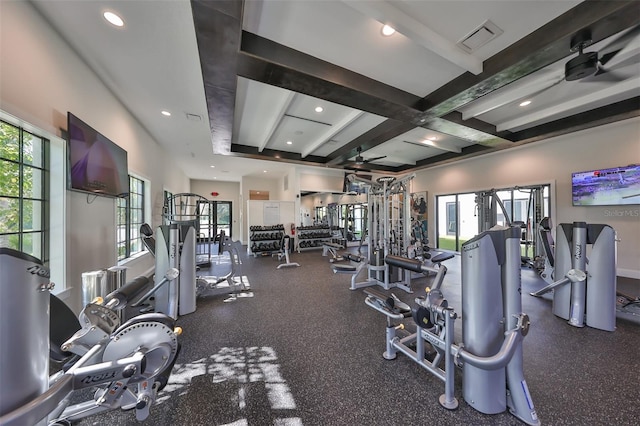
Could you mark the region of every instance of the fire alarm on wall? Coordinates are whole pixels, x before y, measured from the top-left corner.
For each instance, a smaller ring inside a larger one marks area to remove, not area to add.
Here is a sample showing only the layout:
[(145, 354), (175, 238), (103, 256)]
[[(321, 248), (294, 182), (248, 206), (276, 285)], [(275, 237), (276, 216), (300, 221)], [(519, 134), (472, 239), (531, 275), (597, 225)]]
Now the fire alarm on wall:
[(215, 197), (219, 195), (219, 193), (214, 191), (215, 192), (211, 192), (211, 196), (214, 196)]

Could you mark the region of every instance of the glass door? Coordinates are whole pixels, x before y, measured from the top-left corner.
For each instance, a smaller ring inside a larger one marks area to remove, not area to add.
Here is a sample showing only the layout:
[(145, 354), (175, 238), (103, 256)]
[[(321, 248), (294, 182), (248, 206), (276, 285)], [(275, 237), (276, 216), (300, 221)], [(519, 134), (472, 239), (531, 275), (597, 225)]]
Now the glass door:
[(214, 232), (217, 236), (223, 230), (227, 236), (232, 237), (232, 229), (231, 225), (232, 215), (232, 202), (214, 201), (215, 209), (215, 214), (213, 218), (213, 222)]

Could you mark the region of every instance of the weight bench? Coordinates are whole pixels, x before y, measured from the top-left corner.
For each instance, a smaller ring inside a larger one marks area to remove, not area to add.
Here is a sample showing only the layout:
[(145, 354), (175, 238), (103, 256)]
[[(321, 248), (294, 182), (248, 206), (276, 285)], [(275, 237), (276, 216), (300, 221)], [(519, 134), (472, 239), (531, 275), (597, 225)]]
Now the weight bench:
[(345, 247), (340, 244), (329, 242), (324, 242), (323, 245), (322, 256), (326, 256), (330, 253), (332, 257), (329, 262), (341, 261), (345, 259), (336, 252), (339, 250), (343, 250)]
[(351, 285), (350, 289), (355, 291), (356, 287), (356, 280), (361, 271), (367, 266), (368, 262), (365, 261), (365, 258), (348, 253), (346, 253), (342, 258), (349, 260), (354, 263), (346, 264), (334, 264), (330, 266), (334, 274), (351, 274)]

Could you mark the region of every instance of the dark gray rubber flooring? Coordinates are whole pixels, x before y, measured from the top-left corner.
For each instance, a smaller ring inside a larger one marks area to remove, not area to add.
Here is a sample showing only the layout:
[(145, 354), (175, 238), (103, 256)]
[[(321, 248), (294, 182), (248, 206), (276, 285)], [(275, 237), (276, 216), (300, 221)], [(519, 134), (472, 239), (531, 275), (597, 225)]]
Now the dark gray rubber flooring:
[[(250, 283), (252, 291), (232, 302), (224, 302), (226, 295), (199, 299), (196, 312), (180, 318), (182, 349), (169, 384), (161, 394), (146, 423), (153, 425), (458, 425), (523, 425), (511, 414), (484, 415), (471, 408), (462, 398), (460, 369), (456, 373), (456, 393), (460, 408), (450, 412), (439, 405), (438, 398), (444, 391), (443, 383), (403, 355), (392, 361), (383, 359), (385, 324), (384, 316), (365, 305), (363, 290), (349, 291), (350, 276), (333, 274), (327, 258), (319, 250), (292, 254), (291, 260), (300, 264), (300, 268), (276, 269), (279, 261), (270, 257), (245, 257), (242, 271)], [(638, 381), (640, 362), (640, 324), (619, 319), (615, 333), (569, 326), (565, 321), (552, 315), (550, 300), (527, 294), (545, 285), (531, 270), (522, 270), (523, 310), (531, 317), (532, 327), (523, 342), (525, 377), (541, 423), (550, 425), (640, 425), (640, 387)], [(457, 257), (445, 263), (449, 270), (442, 289), (451, 306), (460, 311), (460, 265)], [(118, 411), (86, 418), (81, 425), (136, 425), (135, 413)], [(411, 305), (432, 279), (425, 277), (413, 281), (414, 295), (395, 289), (394, 294)], [(460, 321), (456, 322), (456, 343), (460, 340)], [(213, 266), (211, 274), (222, 273), (221, 266)]]

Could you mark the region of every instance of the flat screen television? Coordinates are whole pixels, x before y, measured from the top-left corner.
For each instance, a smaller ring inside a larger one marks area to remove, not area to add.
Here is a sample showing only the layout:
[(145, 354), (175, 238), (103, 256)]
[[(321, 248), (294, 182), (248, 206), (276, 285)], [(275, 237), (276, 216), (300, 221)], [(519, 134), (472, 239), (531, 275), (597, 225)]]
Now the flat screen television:
[(68, 189), (112, 197), (126, 197), (129, 192), (129, 180), (128, 173), (127, 152), (123, 149), (77, 117), (69, 112), (68, 117), (67, 137), (68, 141)]
[(640, 204), (640, 165), (631, 165), (619, 167), (572, 173), (572, 198), (574, 206), (598, 206)]

